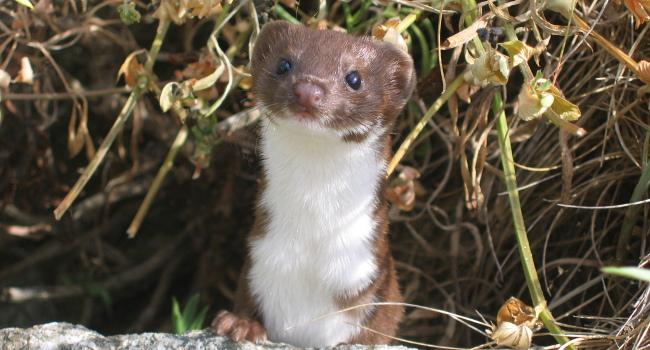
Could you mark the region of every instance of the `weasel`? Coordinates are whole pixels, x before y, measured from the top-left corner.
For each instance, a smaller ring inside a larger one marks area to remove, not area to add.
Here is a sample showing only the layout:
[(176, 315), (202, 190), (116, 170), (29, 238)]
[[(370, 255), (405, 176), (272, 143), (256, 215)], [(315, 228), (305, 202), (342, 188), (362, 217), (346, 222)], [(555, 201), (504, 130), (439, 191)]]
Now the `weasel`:
[(360, 325), (389, 335), (395, 335), (404, 310), (399, 306), (368, 306), (337, 314), (293, 328), (289, 328), (348, 307), (371, 302), (398, 302), (402, 300), (388, 243), (387, 204), (385, 200), (385, 174), (390, 155), (390, 137), (396, 118), (411, 96), (415, 82), (413, 62), (408, 54), (392, 44), (327, 30), (313, 30), (278, 21), (264, 25), (256, 42), (251, 58), (252, 90), (262, 114), (261, 147), (263, 178), (257, 202), (255, 222), (248, 238), (249, 252), (242, 271), (235, 299), (234, 312), (221, 311), (211, 324), (219, 335), (227, 335), (237, 342), (246, 339), (257, 342), (268, 339), (301, 347), (326, 347), (344, 343), (387, 344), (390, 338), (356, 327)]

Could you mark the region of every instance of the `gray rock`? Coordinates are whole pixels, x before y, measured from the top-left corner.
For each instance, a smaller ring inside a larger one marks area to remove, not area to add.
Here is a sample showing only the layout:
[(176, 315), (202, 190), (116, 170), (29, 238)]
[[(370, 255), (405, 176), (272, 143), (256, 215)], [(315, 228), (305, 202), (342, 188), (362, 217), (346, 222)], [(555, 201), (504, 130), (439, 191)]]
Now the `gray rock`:
[[(105, 336), (79, 325), (55, 322), (24, 329), (20, 328), (8, 328), (0, 330), (0, 350), (23, 350), (28, 349), (51, 350), (79, 350), (83, 349), (104, 350), (119, 350), (123, 349), (136, 350), (163, 350), (168, 349), (201, 350), (281, 350), (292, 348), (284, 344), (265, 343), (258, 345), (247, 342), (241, 343), (235, 343), (224, 337), (215, 336), (211, 330), (191, 331), (181, 334), (151, 333)], [(376, 346), (345, 345), (335, 348), (339, 350), (407, 350), (408, 348), (400, 346)]]

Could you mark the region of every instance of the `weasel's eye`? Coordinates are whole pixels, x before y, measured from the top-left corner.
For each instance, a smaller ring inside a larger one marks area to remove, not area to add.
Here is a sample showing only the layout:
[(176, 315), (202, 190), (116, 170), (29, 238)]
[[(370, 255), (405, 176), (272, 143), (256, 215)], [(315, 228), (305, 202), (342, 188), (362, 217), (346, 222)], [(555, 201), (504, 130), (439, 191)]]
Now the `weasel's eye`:
[(286, 60), (282, 60), (278, 66), (276, 72), (277, 75), (283, 75), (290, 71), (292, 67), (290, 62)]
[(353, 71), (353, 72), (348, 73), (345, 78), (345, 81), (348, 86), (354, 90), (359, 90), (361, 86), (361, 78), (358, 72), (357, 71)]

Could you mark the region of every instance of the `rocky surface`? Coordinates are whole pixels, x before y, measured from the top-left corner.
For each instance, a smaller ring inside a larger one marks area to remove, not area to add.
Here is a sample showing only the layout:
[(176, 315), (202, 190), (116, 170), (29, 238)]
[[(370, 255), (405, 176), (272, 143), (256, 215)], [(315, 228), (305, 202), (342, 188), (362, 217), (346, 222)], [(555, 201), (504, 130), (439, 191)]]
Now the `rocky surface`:
[[(8, 328), (0, 330), (0, 343), (2, 350), (18, 350), (31, 349), (54, 350), (74, 350), (89, 349), (100, 350), (109, 349), (113, 350), (126, 349), (148, 350), (153, 349), (159, 350), (168, 349), (203, 350), (219, 349), (224, 350), (277, 350), (290, 349), (291, 347), (284, 344), (266, 343), (257, 345), (248, 342), (242, 343), (235, 343), (224, 337), (215, 336), (210, 330), (191, 331), (181, 334), (151, 333), (105, 336), (81, 326), (67, 323), (49, 323), (24, 329), (20, 328)], [(373, 346), (346, 345), (335, 348), (339, 350), (407, 350), (408, 348), (400, 346)]]

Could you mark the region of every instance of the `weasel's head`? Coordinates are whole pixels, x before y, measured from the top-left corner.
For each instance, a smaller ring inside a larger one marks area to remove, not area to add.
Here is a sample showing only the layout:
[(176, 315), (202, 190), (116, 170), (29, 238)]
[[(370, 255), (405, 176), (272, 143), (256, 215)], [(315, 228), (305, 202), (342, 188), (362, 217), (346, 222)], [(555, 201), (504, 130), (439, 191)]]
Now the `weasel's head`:
[(293, 25), (283, 21), (277, 21), (264, 26), (256, 42), (251, 59), (251, 72), (256, 100), (266, 117), (279, 124), (290, 123), (320, 132), (337, 134), (346, 141), (357, 142), (363, 141), (374, 128), (389, 130), (411, 95), (415, 84), (414, 66), (410, 56), (393, 44), (371, 40), (366, 37), (357, 37), (329, 30), (315, 30)]

